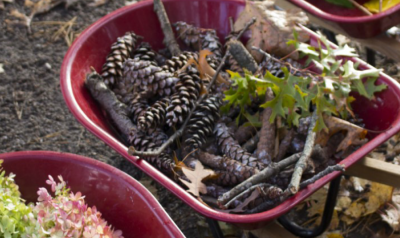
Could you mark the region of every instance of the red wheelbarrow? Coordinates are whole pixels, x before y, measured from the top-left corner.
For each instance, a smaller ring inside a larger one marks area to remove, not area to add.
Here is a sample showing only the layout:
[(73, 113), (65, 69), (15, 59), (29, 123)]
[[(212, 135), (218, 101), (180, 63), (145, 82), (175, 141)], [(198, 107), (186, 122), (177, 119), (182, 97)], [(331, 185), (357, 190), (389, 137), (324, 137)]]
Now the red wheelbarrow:
[[(145, 161), (129, 155), (127, 146), (120, 140), (100, 107), (91, 96), (84, 84), (86, 74), (90, 72), (91, 66), (100, 71), (112, 43), (127, 31), (133, 31), (138, 34), (144, 36), (144, 40), (150, 43), (157, 50), (163, 48), (162, 40), (163, 36), (157, 17), (153, 10), (153, 1), (144, 1), (120, 9), (102, 18), (85, 30), (74, 43), (65, 56), (61, 71), (61, 87), (64, 98), (69, 108), (78, 121), (99, 138), (131, 162), (198, 212), (207, 217), (216, 220), (234, 224), (243, 229), (256, 229), (283, 215), (317, 190), (341, 174), (339, 172), (335, 172), (322, 178), (301, 191), (275, 208), (260, 213), (245, 215), (224, 213), (213, 209), (203, 204), (177, 184)], [(377, 82), (388, 85), (388, 89), (378, 94), (375, 101), (369, 101), (359, 97), (353, 105), (355, 111), (364, 120), (366, 128), (376, 131), (384, 131), (384, 132), (372, 135), (369, 142), (339, 163), (347, 167), (351, 166), (376, 147), (400, 130), (400, 86), (395, 80), (382, 73)], [(245, 2), (236, 0), (197, 0), (193, 1), (179, 0), (165, 0), (164, 4), (171, 22), (184, 21), (197, 26), (216, 29), (221, 39), (229, 33), (229, 17), (236, 18), (245, 6)], [(306, 29), (311, 36), (311, 43), (317, 46), (318, 35)], [(360, 69), (367, 69), (371, 67), (361, 60), (354, 58), (352, 60), (360, 63)]]
[(49, 174), (55, 178), (59, 175), (63, 177), (71, 191), (75, 193), (79, 191), (85, 196), (85, 202), (90, 206), (95, 206), (102, 213), (102, 217), (117, 230), (121, 230), (125, 238), (144, 237), (157, 237), (161, 238), (168, 237), (184, 237), (181, 232), (162, 207), (151, 193), (142, 185), (130, 176), (111, 166), (93, 159), (73, 154), (45, 151), (24, 151), (10, 153), (0, 154), (0, 160), (4, 161), (2, 166), (7, 173), (12, 173), (16, 174), (15, 181), (18, 186), (21, 193), (21, 197), (28, 202), (37, 202), (37, 192), (39, 187), (45, 187)]
[[(400, 4), (379, 13), (372, 15), (365, 15), (362, 11), (357, 8), (352, 8), (350, 9), (334, 5), (323, 0), (290, 0), (288, 1), (307, 12), (326, 21), (337, 24), (338, 26), (350, 36), (357, 38), (370, 38), (375, 36), (400, 23)], [(364, 0), (357, 0), (357, 2), (361, 3), (368, 2)]]

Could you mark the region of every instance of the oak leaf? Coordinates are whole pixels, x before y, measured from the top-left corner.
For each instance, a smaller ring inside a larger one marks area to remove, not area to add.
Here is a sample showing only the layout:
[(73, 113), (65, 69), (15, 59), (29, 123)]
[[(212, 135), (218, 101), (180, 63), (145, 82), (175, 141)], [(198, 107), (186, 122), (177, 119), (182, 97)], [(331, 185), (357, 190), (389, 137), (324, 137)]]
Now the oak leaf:
[(207, 169), (206, 170), (199, 160), (198, 162), (197, 160), (194, 171), (186, 167), (182, 167), (182, 171), (187, 178), (190, 182), (187, 181), (180, 178), (181, 182), (186, 185), (189, 189), (187, 191), (197, 197), (199, 197), (200, 193), (205, 194), (207, 193), (206, 185), (202, 182), (202, 180), (210, 176), (216, 175), (215, 174), (215, 172), (211, 170)]
[[(241, 29), (254, 17), (256, 17), (256, 22), (249, 28), (252, 32), (250, 40), (247, 42), (246, 47), (255, 59), (256, 61), (261, 62), (263, 55), (251, 49), (254, 46), (272, 54), (282, 57), (292, 53), (295, 49), (293, 45), (288, 45), (285, 43), (294, 38), (293, 37), (293, 33), (294, 31), (298, 32), (298, 41), (305, 42), (309, 40), (309, 35), (300, 28), (297, 24), (307, 24), (308, 19), (305, 13), (296, 9), (284, 11), (276, 10), (271, 2), (272, 1), (254, 2), (247, 1), (245, 9), (241, 13), (235, 23), (234, 26), (235, 31), (239, 31)], [(295, 53), (290, 56), (296, 60), (299, 54)]]

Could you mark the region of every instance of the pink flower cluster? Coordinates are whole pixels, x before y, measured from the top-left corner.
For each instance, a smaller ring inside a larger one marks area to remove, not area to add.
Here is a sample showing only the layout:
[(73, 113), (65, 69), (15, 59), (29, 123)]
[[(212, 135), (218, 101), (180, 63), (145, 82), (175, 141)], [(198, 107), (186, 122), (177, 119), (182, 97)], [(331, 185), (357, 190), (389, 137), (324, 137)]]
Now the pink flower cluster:
[(60, 181), (58, 184), (49, 174), (49, 179), (45, 182), (51, 186), (51, 191), (55, 193), (54, 199), (49, 193), (46, 188), (39, 188), (38, 192), (39, 198), (33, 212), (37, 214), (37, 218), (40, 226), (40, 232), (47, 236), (57, 238), (71, 237), (78, 238), (82, 237), (87, 238), (123, 238), (121, 230), (115, 231), (108, 225), (106, 221), (101, 218), (101, 213), (97, 211), (96, 207), (88, 207), (84, 200), (84, 196), (79, 192), (75, 193), (71, 192), (66, 188), (66, 184), (62, 177), (58, 176)]

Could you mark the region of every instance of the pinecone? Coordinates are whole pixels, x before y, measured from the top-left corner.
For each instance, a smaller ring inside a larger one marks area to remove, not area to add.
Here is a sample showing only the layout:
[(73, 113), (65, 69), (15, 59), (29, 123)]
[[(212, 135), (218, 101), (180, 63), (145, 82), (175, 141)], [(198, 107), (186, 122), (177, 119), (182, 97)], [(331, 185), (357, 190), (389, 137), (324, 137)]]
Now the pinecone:
[(135, 123), (137, 123), (139, 117), (143, 115), (146, 111), (149, 106), (148, 103), (148, 101), (145, 96), (142, 95), (144, 94), (137, 94), (137, 96), (132, 100), (128, 106), (129, 106), (129, 110), (132, 116), (131, 117), (132, 121)]
[[(287, 63), (291, 64), (294, 68), (300, 69), (303, 67), (299, 63), (289, 58), (279, 62), (277, 62), (271, 59), (267, 59), (262, 62), (259, 67), (263, 75), (264, 75), (266, 71), (270, 71), (272, 75), (273, 75), (279, 78), (284, 78), (284, 73), (281, 68), (283, 67), (287, 67), (285, 65), (285, 63)], [(293, 73), (297, 76), (301, 76), (301, 72), (294, 72), (292, 69), (291, 73)]]
[(104, 79), (106, 83), (111, 89), (121, 76), (122, 74), (122, 66), (123, 62), (132, 56), (132, 52), (135, 47), (137, 41), (143, 37), (139, 36), (132, 32), (127, 32), (124, 36), (118, 37), (116, 42), (111, 46), (111, 51), (106, 59), (106, 63), (103, 65), (101, 74)]
[(258, 168), (260, 171), (266, 166), (259, 161), (256, 157), (254, 157), (249, 153), (245, 151), (233, 137), (233, 136), (229, 131), (228, 127), (223, 123), (217, 123), (214, 130), (214, 134), (217, 140), (217, 143), (222, 153), (224, 153), (226, 156), (238, 161), (245, 165)]
[(211, 29), (206, 29), (208, 30), (204, 30), (200, 36), (201, 42), (201, 49), (205, 49), (209, 50), (214, 53), (217, 58), (221, 58), (222, 56), (222, 45), (217, 35), (215, 30)]
[(123, 65), (123, 75), (122, 80), (125, 86), (134, 88), (133, 92), (137, 90), (147, 92), (149, 97), (157, 95), (162, 97), (172, 95), (174, 91), (174, 87), (176, 83), (179, 79), (175, 77), (174, 78), (172, 73), (165, 71), (161, 68), (152, 64), (150, 61), (145, 61), (137, 59), (127, 59)]
[(152, 62), (153, 65), (157, 65), (156, 60), (156, 52), (153, 51), (151, 45), (147, 42), (142, 42), (137, 48), (134, 52), (133, 57), (131, 58), (135, 59)]
[(167, 124), (171, 127), (177, 124), (183, 123), (185, 117), (193, 107), (198, 98), (201, 88), (201, 80), (198, 72), (195, 68), (190, 66), (187, 70), (179, 75), (180, 80), (175, 86), (175, 90), (176, 92), (171, 98), (170, 104), (167, 108)]
[(190, 58), (194, 58), (196, 61), (198, 58), (198, 54), (193, 52), (185, 51), (186, 52), (182, 52), (179, 56), (174, 56), (170, 59), (166, 61), (165, 65), (162, 66), (162, 69), (170, 72), (173, 73), (180, 69), (187, 64), (187, 62)]
[(197, 27), (188, 24), (185, 22), (179, 21), (173, 24), (174, 27), (177, 32), (177, 38), (182, 40), (185, 44), (186, 45), (190, 47), (195, 51), (199, 51), (200, 47), (200, 35), (201, 29)]
[[(151, 131), (145, 132), (141, 131), (137, 128), (133, 128), (130, 133), (129, 142), (137, 151), (146, 151), (155, 150), (162, 146), (163, 143), (168, 140), (169, 137), (159, 128), (157, 128)], [(168, 147), (165, 151), (158, 156), (145, 156), (141, 157), (157, 168), (170, 175), (172, 172), (172, 168), (175, 168), (174, 162), (170, 154), (171, 150)]]
[(240, 75), (244, 76), (244, 72), (243, 69), (232, 55), (229, 55), (227, 65), (228, 65), (228, 69), (234, 72), (238, 72)]
[(217, 185), (228, 186), (234, 186), (241, 182), (245, 181), (245, 180), (258, 172), (256, 168), (244, 165), (238, 161), (232, 159), (224, 156), (219, 156), (208, 153), (200, 150), (197, 154), (197, 158), (204, 164), (216, 170), (219, 175), (216, 181)]
[(219, 117), (219, 109), (222, 103), (221, 99), (217, 96), (211, 96), (206, 99), (201, 102), (201, 103), (194, 112), (188, 124), (186, 133), (186, 137), (185, 141), (186, 145), (194, 149), (200, 148), (205, 143), (208, 136), (212, 135), (215, 123)]
[(170, 98), (164, 98), (156, 102), (141, 115), (138, 119), (138, 125), (140, 130), (147, 131), (147, 130), (152, 128), (153, 129), (157, 127), (162, 126), (165, 122), (165, 120), (166, 110), (169, 104), (170, 100)]

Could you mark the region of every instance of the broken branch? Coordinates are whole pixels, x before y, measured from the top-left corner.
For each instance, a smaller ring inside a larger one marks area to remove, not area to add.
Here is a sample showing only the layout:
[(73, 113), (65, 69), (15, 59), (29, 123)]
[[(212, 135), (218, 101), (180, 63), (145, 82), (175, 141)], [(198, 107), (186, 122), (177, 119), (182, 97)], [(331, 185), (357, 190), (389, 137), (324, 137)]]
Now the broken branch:
[(300, 158), (296, 164), (291, 180), (290, 184), (288, 186), (287, 191), (292, 195), (297, 193), (299, 189), (299, 186), (302, 175), (307, 166), (307, 161), (310, 157), (312, 153), (315, 142), (316, 134), (313, 130), (316, 124), (317, 118), (317, 114), (316, 109), (313, 113), (308, 131), (308, 133), (304, 149)]
[(165, 36), (163, 41), (173, 56), (178, 56), (181, 52), (178, 44), (176, 41), (171, 25), (166, 12), (163, 4), (161, 0), (154, 0), (154, 11), (155, 11), (157, 15), (163, 31), (164, 35)]
[(277, 163), (273, 163), (269, 165), (270, 166), (266, 168), (257, 174), (254, 175), (245, 181), (236, 186), (229, 191), (218, 198), (218, 202), (221, 206), (227, 208), (223, 205), (227, 202), (231, 200), (231, 199), (252, 186), (260, 183), (267, 180), (269, 178), (274, 175), (278, 173), (284, 168), (285, 168), (290, 165), (296, 163), (296, 161), (300, 158), (301, 154), (302, 153), (296, 153), (298, 154), (294, 154), (287, 158)]

